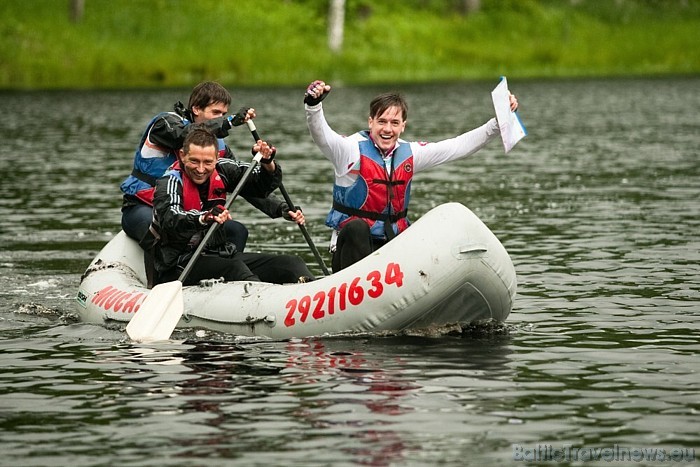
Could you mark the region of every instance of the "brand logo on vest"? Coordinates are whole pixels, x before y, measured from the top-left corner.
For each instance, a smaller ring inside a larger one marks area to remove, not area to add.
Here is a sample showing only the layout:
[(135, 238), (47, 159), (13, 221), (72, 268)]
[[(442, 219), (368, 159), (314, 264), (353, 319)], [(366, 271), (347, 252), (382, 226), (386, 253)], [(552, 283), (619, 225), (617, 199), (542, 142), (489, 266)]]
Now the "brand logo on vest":
[(412, 171), (412, 164), (408, 162), (403, 165), (403, 170), (407, 173), (411, 173)]

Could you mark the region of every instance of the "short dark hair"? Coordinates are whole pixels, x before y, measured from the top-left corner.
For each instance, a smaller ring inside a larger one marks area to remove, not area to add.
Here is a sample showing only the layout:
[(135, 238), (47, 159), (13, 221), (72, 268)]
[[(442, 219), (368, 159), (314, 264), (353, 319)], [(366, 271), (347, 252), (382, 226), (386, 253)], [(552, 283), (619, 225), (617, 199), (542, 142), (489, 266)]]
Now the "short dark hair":
[(216, 136), (203, 124), (197, 124), (193, 123), (188, 126), (188, 130), (183, 143), (183, 149), (186, 155), (189, 153), (190, 145), (196, 145), (202, 147), (207, 147), (212, 146), (217, 149), (218, 144)]
[(190, 111), (196, 106), (203, 109), (209, 105), (216, 103), (222, 103), (229, 107), (232, 99), (230, 93), (219, 83), (211, 81), (205, 81), (194, 87), (190, 96), (188, 104), (188, 108)]
[(370, 111), (369, 115), (371, 118), (375, 118), (381, 115), (389, 108), (394, 106), (400, 108), (404, 122), (407, 118), (408, 110), (408, 105), (402, 95), (394, 92), (388, 92), (376, 96), (370, 103), (369, 111)]

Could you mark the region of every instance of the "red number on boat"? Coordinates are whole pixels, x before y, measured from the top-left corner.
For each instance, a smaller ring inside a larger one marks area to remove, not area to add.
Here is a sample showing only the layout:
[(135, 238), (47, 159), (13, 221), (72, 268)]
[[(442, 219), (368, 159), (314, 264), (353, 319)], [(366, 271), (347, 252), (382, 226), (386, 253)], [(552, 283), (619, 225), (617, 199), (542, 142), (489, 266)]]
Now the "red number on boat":
[(310, 310), (311, 304), (311, 298), (307, 295), (306, 295), (300, 299), (298, 305), (298, 309), (301, 314), (301, 319), (300, 317), (301, 322), (305, 322), (308, 316)]
[(315, 319), (320, 319), (324, 317), (324, 313), (323, 306), (326, 294), (322, 290), (314, 295), (314, 300), (316, 303), (312, 317)]
[(342, 283), (338, 290), (339, 302), (339, 310), (341, 311), (345, 311), (346, 307), (346, 301), (347, 283)]
[(328, 295), (328, 313), (329, 315), (333, 315), (335, 310), (335, 305), (336, 287), (332, 287), (329, 291), (327, 297)]
[(395, 263), (389, 263), (386, 268), (385, 281), (386, 285), (396, 284), (397, 287), (401, 287), (403, 284), (403, 279), (404, 275), (400, 268), (399, 264)]
[(351, 304), (356, 306), (360, 304), (364, 297), (364, 289), (359, 285), (360, 277), (356, 277), (351, 283), (348, 295), (348, 299)]
[(381, 282), (381, 274), (376, 270), (370, 272), (367, 277), (367, 280), (371, 282), (372, 288), (368, 290), (368, 295), (372, 298), (378, 298), (382, 294), (383, 290), (383, 286)]
[[(299, 313), (299, 320), (305, 324), (310, 312), (314, 321), (324, 318), (326, 314), (333, 315), (336, 310), (336, 297), (337, 299), (337, 309), (344, 312), (349, 304), (353, 306), (358, 306), (365, 300), (365, 296), (374, 299), (379, 297), (383, 294), (385, 285), (394, 285), (402, 288), (404, 275), (398, 263), (388, 263), (382, 279), (382, 273), (377, 270), (370, 271), (365, 280), (368, 284), (367, 290), (362, 286), (362, 277), (355, 277), (349, 284), (345, 282), (336, 287), (332, 287), (328, 292), (322, 291), (317, 292), (313, 297), (306, 295), (298, 299), (291, 299), (286, 304), (287, 313), (284, 322), (285, 326), (290, 327), (296, 324), (295, 314)], [(312, 303), (315, 304), (312, 311)]]
[(296, 299), (292, 299), (286, 303), (286, 307), (288, 311), (287, 312), (286, 317), (284, 322), (285, 326), (289, 327), (294, 326), (295, 322), (294, 315), (296, 309), (297, 301)]

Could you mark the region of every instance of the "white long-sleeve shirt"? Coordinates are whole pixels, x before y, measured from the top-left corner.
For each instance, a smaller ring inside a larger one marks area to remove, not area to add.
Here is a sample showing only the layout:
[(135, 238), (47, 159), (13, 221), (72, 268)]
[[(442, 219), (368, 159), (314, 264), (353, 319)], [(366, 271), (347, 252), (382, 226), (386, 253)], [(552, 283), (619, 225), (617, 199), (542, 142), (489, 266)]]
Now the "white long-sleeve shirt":
[[(340, 186), (349, 186), (356, 180), (356, 175), (351, 176), (348, 172), (360, 158), (360, 152), (358, 142), (362, 137), (359, 133), (344, 137), (335, 132), (326, 121), (321, 103), (315, 106), (305, 105), (307, 124), (313, 140), (327, 159), (334, 165), (336, 182)], [(493, 118), (481, 126), (456, 137), (436, 142), (410, 142), (413, 158), (413, 166), (414, 174), (450, 161), (465, 158), (475, 153), (500, 133), (497, 120)]]

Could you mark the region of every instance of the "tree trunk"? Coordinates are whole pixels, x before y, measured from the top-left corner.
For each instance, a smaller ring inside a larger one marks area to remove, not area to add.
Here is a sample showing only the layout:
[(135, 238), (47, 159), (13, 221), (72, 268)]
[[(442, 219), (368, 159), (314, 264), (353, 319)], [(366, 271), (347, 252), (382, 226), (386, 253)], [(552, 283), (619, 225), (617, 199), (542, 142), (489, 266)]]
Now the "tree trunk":
[(329, 9), (328, 44), (331, 51), (337, 54), (342, 49), (344, 30), (345, 0), (331, 0)]
[(80, 22), (82, 18), (84, 11), (84, 6), (85, 0), (70, 0), (70, 18), (71, 22), (76, 23)]
[(481, 4), (481, 0), (464, 0), (464, 10), (466, 14), (477, 12), (480, 8)]

